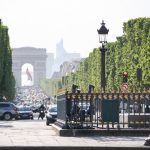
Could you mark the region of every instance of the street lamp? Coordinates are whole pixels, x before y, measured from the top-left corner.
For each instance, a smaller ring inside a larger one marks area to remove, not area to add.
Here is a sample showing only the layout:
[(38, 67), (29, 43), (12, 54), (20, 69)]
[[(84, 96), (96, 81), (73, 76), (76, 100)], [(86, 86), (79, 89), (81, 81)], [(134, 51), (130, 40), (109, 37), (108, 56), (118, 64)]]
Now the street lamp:
[(107, 35), (109, 31), (105, 26), (105, 24), (103, 20), (102, 21), (101, 26), (99, 30), (97, 30), (99, 37), (99, 43), (102, 43), (102, 46), (100, 47), (101, 55), (101, 87), (105, 93), (106, 80), (105, 77), (105, 53), (107, 50), (105, 47), (105, 46), (107, 42)]

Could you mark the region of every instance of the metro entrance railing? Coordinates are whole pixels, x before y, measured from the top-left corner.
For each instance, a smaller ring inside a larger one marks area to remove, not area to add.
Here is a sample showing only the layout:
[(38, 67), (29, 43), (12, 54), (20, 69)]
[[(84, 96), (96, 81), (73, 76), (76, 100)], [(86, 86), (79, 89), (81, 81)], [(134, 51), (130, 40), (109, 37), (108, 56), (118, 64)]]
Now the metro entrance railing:
[(57, 124), (59, 124), (62, 128), (71, 129), (81, 129), (88, 128), (86, 129), (93, 128), (111, 129), (131, 128), (135, 129), (136, 128), (150, 128), (150, 94), (149, 92), (145, 92), (123, 93), (88, 93), (71, 93), (67, 92), (67, 93), (59, 95), (57, 98), (58, 116)]

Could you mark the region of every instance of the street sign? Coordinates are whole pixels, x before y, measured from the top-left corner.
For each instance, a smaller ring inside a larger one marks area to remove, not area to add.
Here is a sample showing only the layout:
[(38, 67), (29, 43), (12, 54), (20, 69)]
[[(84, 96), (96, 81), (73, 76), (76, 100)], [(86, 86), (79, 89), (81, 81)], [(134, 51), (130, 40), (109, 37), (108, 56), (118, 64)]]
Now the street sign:
[(128, 89), (128, 84), (127, 83), (123, 83), (120, 88), (121, 88), (121, 91), (127, 91)]

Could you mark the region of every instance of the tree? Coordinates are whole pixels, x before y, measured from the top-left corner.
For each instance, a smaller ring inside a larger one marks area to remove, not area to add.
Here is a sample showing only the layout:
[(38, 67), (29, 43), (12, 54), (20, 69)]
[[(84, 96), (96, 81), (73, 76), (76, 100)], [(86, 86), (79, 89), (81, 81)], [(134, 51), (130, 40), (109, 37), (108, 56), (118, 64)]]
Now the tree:
[(1, 20), (0, 23), (0, 94), (1, 96), (5, 96), (8, 100), (12, 100), (14, 98), (15, 94), (15, 81), (12, 71), (12, 49), (10, 48), (8, 32), (8, 28), (7, 27), (2, 25)]

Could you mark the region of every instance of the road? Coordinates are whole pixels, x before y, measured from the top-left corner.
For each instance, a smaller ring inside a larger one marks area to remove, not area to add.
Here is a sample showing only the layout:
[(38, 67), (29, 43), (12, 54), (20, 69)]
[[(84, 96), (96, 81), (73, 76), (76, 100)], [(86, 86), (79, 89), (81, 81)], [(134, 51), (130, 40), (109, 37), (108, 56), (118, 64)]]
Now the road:
[(6, 121), (0, 120), (0, 138), (1, 136), (0, 142), (0, 146), (103, 146), (107, 147), (111, 145), (111, 146), (126, 147), (130, 146), (135, 147), (143, 147), (145, 137), (103, 137), (99, 136), (89, 137), (61, 137), (57, 135), (54, 129), (50, 124), (50, 126), (46, 126), (46, 120), (39, 120), (38, 121), (36, 116), (34, 120), (18, 120)]

